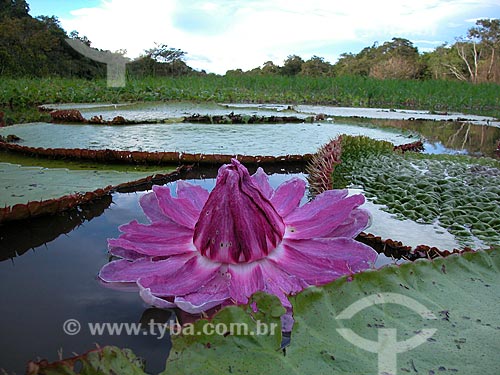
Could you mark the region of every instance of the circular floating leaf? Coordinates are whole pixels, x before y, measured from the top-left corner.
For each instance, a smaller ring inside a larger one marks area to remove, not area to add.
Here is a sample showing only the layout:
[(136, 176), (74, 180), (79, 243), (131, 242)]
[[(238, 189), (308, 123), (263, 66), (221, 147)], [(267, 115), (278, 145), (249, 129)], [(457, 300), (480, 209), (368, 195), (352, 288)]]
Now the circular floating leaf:
[[(432, 330), (433, 334), (414, 348), (396, 354), (397, 373), (415, 372), (429, 374), (447, 371), (472, 375), (494, 374), (498, 369), (500, 317), (498, 313), (498, 298), (500, 294), (500, 252), (496, 251), (471, 253), (428, 261), (424, 260), (355, 275), (351, 281), (344, 277), (322, 288), (309, 288), (292, 299), (295, 321), (291, 343), (285, 351), (279, 350), (279, 337), (249, 335), (245, 336), (173, 336), (173, 347), (164, 374), (201, 372), (205, 374), (234, 373), (259, 374), (265, 373), (282, 374), (376, 374), (378, 370), (378, 355), (367, 351), (346, 340), (341, 333), (346, 329), (375, 344), (369, 349), (375, 350), (381, 329), (396, 330), (396, 340), (400, 343), (419, 335), (424, 330)], [(232, 307), (220, 312), (211, 322), (249, 322), (249, 329), (256, 329), (256, 322), (248, 319), (252, 315), (247, 308)], [(272, 323), (276, 318), (269, 313), (260, 315), (261, 323)], [(362, 310), (346, 318), (347, 312), (362, 304)], [(197, 328), (202, 329), (209, 321), (199, 321)], [(380, 300), (382, 295), (389, 303), (372, 303)], [(422, 311), (415, 311), (417, 305)]]

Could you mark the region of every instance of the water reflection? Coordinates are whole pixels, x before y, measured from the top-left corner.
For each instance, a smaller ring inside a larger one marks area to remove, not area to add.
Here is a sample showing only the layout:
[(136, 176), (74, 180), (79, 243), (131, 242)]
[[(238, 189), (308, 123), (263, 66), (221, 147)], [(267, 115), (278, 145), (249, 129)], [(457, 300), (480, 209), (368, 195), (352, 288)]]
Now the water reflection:
[[(2, 318), (0, 322), (0, 347), (0, 366), (11, 372), (24, 373), (25, 362), (38, 357), (53, 361), (58, 360), (58, 350), (62, 348), (62, 356), (69, 357), (74, 353), (83, 353), (95, 347), (95, 343), (130, 348), (139, 356), (146, 358), (148, 371), (156, 373), (164, 369), (165, 362), (170, 346), (168, 337), (161, 340), (151, 336), (103, 335), (95, 336), (90, 333), (87, 323), (104, 322), (138, 323), (146, 307), (137, 293), (120, 293), (101, 287), (97, 280), (97, 271), (110, 260), (107, 251), (107, 238), (119, 236), (118, 226), (133, 219), (146, 220), (138, 204), (138, 198), (142, 193), (116, 194), (112, 197), (115, 204), (110, 206), (100, 215), (75, 227), (72, 231), (64, 230), (65, 235), (61, 235), (44, 245), (34, 248), (34, 252), (27, 252), (9, 262), (0, 262), (0, 314)], [(67, 336), (62, 329), (63, 323), (69, 318), (79, 320), (83, 329), (77, 336)], [(32, 245), (39, 243), (47, 238), (40, 237)], [(21, 233), (18, 227), (14, 233)], [(2, 241), (3, 247), (8, 246)]]
[(81, 205), (79, 209), (74, 209), (62, 212), (52, 216), (47, 216), (35, 218), (28, 221), (8, 223), (0, 225), (0, 261), (2, 261), (22, 255), (27, 251), (38, 247), (54, 240), (61, 235), (69, 233), (79, 226), (101, 215), (109, 207), (112, 202), (112, 196), (105, 196), (96, 200), (90, 204)]
[(415, 131), (422, 135), (426, 139), (425, 146), (425, 153), (465, 153), (477, 156), (481, 156), (496, 157), (495, 151), (500, 140), (500, 128), (486, 125), (478, 125), (467, 123), (424, 121), (379, 120), (377, 123), (384, 126), (391, 126), (399, 129)]

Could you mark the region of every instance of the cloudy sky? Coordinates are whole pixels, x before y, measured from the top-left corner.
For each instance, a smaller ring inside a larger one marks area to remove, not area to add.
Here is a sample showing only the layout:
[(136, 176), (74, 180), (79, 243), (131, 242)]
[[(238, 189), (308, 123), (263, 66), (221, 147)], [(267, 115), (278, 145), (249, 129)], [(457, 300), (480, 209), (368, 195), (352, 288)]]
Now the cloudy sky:
[(223, 75), (229, 69), (239, 68), (246, 70), (259, 66), (270, 60), (281, 66), (288, 55), (295, 54), (307, 59), (314, 55), (324, 57), (326, 61), (335, 62), (342, 52), (356, 53), (377, 41), (381, 43), (397, 36), (409, 39), (422, 51), (428, 51), (445, 42), (453, 43), (456, 37), (464, 36), (479, 18), (500, 18), (500, 0), (261, 0), (72, 0), (28, 0), (32, 15), (56, 15), (66, 31), (76, 30), (90, 39), (95, 48), (113, 50), (126, 49), (128, 57), (135, 58), (158, 42), (187, 52), (186, 61), (193, 68)]

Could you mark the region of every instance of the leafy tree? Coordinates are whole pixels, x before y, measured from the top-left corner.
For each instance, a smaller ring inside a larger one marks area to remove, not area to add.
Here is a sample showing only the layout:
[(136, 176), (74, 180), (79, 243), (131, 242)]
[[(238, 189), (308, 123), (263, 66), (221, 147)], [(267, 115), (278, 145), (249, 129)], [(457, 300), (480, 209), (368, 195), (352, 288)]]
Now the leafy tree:
[(238, 68), (238, 69), (231, 70), (227, 70), (225, 74), (227, 76), (242, 76), (244, 74), (243, 70)]
[(333, 68), (336, 75), (353, 75), (370, 76), (381, 79), (395, 78), (402, 79), (412, 79), (421, 77), (424, 69), (423, 68), (417, 48), (409, 40), (402, 38), (392, 38), (392, 40), (379, 45), (377, 41), (370, 47), (363, 48), (358, 54), (342, 54)]
[(187, 53), (179, 49), (169, 47), (165, 44), (156, 44), (155, 42), (156, 47), (146, 50), (145, 51), (145, 56), (150, 58), (158, 62), (163, 63), (171, 63), (179, 60), (183, 60), (186, 54)]
[(420, 77), (421, 68), (419, 65), (419, 56), (418, 49), (414, 47), (412, 42), (406, 39), (396, 37), (389, 41), (373, 49), (369, 76), (382, 79), (413, 79)]
[(22, 18), (29, 17), (29, 11), (30, 9), (28, 3), (24, 0), (0, 0), (0, 20), (4, 18)]
[(67, 37), (66, 33), (61, 27), (59, 21), (56, 17), (50, 17), (42, 16), (35, 18), (24, 12), (30, 9), (26, 3), (21, 1), (9, 2), (9, 12), (3, 11), (5, 15), (0, 23), (0, 75), (9, 76), (45, 76), (50, 75), (83, 77), (90, 78), (104, 75), (105, 67), (84, 57), (70, 47), (65, 41)]
[(263, 64), (261, 71), (262, 74), (279, 74), (281, 70), (281, 68), (273, 63), (272, 61), (268, 61)]
[(475, 22), (476, 26), (468, 30), (467, 37), (458, 38), (455, 44), (451, 46), (450, 50), (454, 55), (449, 55), (447, 60), (442, 63), (456, 79), (476, 83), (486, 81), (500, 82), (500, 66), (499, 62), (500, 48), (500, 19), (482, 19)]
[[(438, 47), (433, 51), (424, 53), (421, 57), (421, 63), (424, 68), (422, 75), (424, 78), (435, 79), (456, 79), (456, 75), (450, 70), (450, 67), (455, 66), (461, 67), (461, 61), (456, 52), (455, 47), (445, 44)], [(465, 74), (465, 71), (461, 71), (457, 74)]]
[(376, 57), (377, 45), (377, 41), (370, 47), (366, 47), (357, 54), (347, 53), (342, 54), (337, 62), (334, 66), (334, 70), (336, 75), (351, 75), (368, 76), (370, 72), (371, 67)]
[(307, 76), (332, 76), (333, 74), (332, 65), (328, 62), (324, 61), (324, 58), (316, 56), (314, 56), (302, 64), (301, 70), (300, 74)]
[(414, 46), (412, 42), (407, 39), (403, 38), (394, 37), (392, 40), (384, 43), (376, 49), (378, 55), (395, 57), (393, 56), (408, 58), (414, 58), (418, 57), (418, 49)]
[(479, 53), (483, 52), (483, 57), (487, 60), (486, 79), (488, 81), (493, 79), (493, 70), (495, 63), (498, 59), (500, 47), (500, 19), (482, 19), (476, 21), (476, 26), (468, 30), (468, 38), (472, 40), (473, 42), (481, 45), (481, 50)]
[(80, 41), (89, 47), (90, 47), (92, 43), (91, 42), (86, 36), (80, 36), (78, 31), (75, 30), (71, 32), (69, 36), (72, 39), (78, 40)]
[(301, 71), (304, 61), (300, 56), (296, 55), (289, 55), (285, 61), (283, 66), (281, 69), (281, 73), (284, 75), (292, 76), (296, 75)]
[(131, 75), (139, 77), (150, 76), (177, 76), (189, 74), (194, 71), (183, 61), (184, 57), (187, 53), (179, 49), (169, 47), (165, 44), (155, 44), (155, 47), (144, 51), (144, 55), (139, 59), (128, 65), (129, 73)]

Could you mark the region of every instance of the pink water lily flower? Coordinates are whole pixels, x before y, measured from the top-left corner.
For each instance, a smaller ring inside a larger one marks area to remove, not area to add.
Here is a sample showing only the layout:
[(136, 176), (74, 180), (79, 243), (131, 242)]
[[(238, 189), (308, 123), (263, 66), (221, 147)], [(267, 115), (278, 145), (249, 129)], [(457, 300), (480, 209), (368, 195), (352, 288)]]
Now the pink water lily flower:
[(141, 197), (140, 204), (151, 224), (143, 224), (133, 221), (120, 227), (121, 235), (118, 239), (109, 239), (110, 254), (123, 258), (109, 263), (102, 268), (99, 275), (103, 281), (113, 283), (137, 283), (142, 298), (151, 305), (162, 308), (177, 307), (189, 313), (198, 313), (224, 303), (245, 304), (253, 293), (261, 291), (276, 295), (285, 307), (291, 307), (286, 295), (294, 294), (311, 285), (322, 285), (342, 276), (369, 268), (377, 256), (373, 249), (352, 239), (369, 225), (369, 214), (358, 207), (365, 201), (362, 195), (347, 196), (347, 190), (329, 190), (319, 195), (309, 203), (299, 206), (305, 191), (305, 181), (294, 177), (273, 190), (267, 176), (261, 168), (252, 176), (242, 164), (233, 158), (231, 164), (224, 165), (219, 169), (215, 187), (210, 193), (201, 187), (181, 181), (177, 183), (177, 197), (172, 196), (168, 186), (153, 186), (153, 192)]

